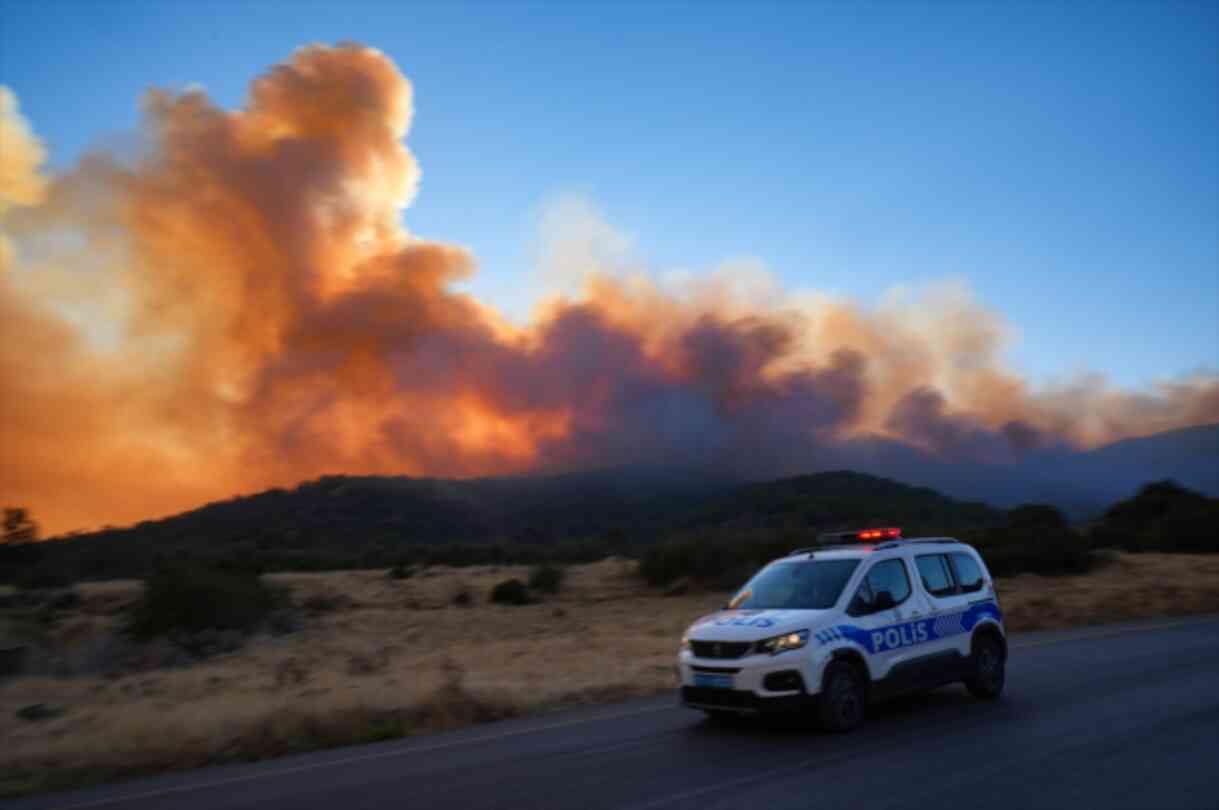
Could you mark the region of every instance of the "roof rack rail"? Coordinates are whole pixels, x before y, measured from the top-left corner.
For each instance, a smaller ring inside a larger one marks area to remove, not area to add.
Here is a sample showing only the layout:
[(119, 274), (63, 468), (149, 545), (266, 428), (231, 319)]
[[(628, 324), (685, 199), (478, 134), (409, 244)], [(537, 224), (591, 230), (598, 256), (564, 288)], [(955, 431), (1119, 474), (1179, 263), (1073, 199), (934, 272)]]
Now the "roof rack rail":
[(963, 541), (956, 538), (948, 537), (941, 537), (939, 538), (897, 538), (875, 547), (878, 550), (896, 547), (900, 545), (919, 544), (963, 544)]

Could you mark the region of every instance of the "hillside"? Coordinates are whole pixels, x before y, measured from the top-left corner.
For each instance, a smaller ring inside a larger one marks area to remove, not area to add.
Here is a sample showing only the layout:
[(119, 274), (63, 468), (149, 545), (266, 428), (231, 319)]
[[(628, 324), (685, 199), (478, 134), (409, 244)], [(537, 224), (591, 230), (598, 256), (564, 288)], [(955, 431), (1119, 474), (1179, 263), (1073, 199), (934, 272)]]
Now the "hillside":
[[(588, 561), (609, 554), (637, 556), (660, 540), (676, 535), (761, 536), (783, 543), (823, 530), (870, 524), (898, 524), (910, 531), (959, 532), (1002, 526), (1005, 513), (979, 501), (1010, 508), (1023, 501), (1055, 504), (1079, 522), (1101, 518), (1107, 508), (1148, 482), (1171, 479), (1208, 497), (1219, 493), (1219, 424), (1120, 442), (1085, 453), (1058, 448), (1033, 452), (1018, 464), (951, 463), (882, 441), (858, 442), (843, 448), (843, 466), (868, 472), (825, 472), (745, 484), (689, 467), (627, 468), (556, 475), (459, 480), (403, 477), (329, 476), (288, 489), (277, 489), (214, 503), (176, 516), (11, 550), (0, 557), (0, 581), (143, 575), (161, 560), (184, 558), (222, 559), (274, 570), (310, 570), (380, 566), (426, 560), (456, 564), (547, 559)], [(1107, 525), (1108, 545), (1126, 548), (1210, 549), (1210, 541), (1196, 538), (1197, 520), (1192, 500), (1160, 528)], [(892, 474), (923, 487), (892, 481)]]
[(958, 501), (931, 490), (845, 470), (744, 485), (634, 469), (560, 476), (465, 480), (330, 476), (287, 490), (274, 490), (213, 504), (171, 518), (38, 544), (38, 566), (87, 578), (140, 575), (161, 560), (197, 557), (243, 560), (274, 569), (312, 569), (385, 565), (401, 559), (433, 558), (453, 562), (496, 560), (510, 547), (512, 556), (591, 558), (609, 553), (632, 554), (673, 532), (720, 529), (777, 529), (803, 534), (852, 525), (894, 523), (912, 528), (965, 529), (999, 524), (1003, 513), (981, 504)]

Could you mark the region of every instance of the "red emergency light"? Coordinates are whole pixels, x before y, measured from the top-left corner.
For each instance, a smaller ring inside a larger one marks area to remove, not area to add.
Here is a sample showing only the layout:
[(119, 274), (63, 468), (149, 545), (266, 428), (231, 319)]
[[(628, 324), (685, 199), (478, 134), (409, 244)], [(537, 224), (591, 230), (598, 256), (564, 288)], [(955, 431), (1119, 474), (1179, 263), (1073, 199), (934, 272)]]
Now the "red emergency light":
[(858, 532), (857, 536), (859, 540), (870, 540), (895, 539), (901, 537), (901, 528), (882, 528), (878, 529), (863, 530)]
[(818, 536), (818, 546), (838, 545), (856, 543), (866, 543), (876, 541), (884, 541), (901, 539), (902, 533), (901, 528), (880, 528), (876, 529), (857, 530), (825, 533)]

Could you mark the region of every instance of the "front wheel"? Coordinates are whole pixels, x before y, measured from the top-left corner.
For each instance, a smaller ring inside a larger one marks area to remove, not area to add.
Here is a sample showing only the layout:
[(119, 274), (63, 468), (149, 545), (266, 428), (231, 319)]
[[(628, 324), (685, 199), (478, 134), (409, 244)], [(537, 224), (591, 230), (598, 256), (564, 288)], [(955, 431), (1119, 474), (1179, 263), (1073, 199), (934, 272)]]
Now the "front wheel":
[(1002, 646), (998, 640), (991, 635), (984, 635), (974, 640), (971, 658), (971, 675), (963, 681), (970, 693), (976, 697), (991, 700), (996, 699), (1001, 695), (1005, 682), (1005, 658)]
[(846, 662), (839, 661), (831, 664), (826, 673), (819, 701), (819, 713), (822, 727), (831, 732), (840, 733), (848, 732), (859, 726), (863, 722), (866, 697), (865, 686), (856, 667)]

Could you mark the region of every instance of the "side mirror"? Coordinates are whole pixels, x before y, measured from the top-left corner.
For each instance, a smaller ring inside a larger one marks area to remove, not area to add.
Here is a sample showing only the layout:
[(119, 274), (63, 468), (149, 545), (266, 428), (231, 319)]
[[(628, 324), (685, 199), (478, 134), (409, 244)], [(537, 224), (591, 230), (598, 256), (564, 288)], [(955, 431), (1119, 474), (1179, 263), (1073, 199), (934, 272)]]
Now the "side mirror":
[(897, 604), (892, 595), (889, 591), (879, 591), (875, 596), (872, 607), (875, 612), (896, 608)]

